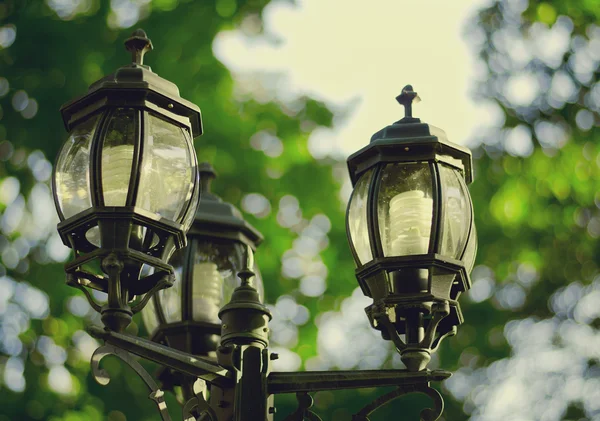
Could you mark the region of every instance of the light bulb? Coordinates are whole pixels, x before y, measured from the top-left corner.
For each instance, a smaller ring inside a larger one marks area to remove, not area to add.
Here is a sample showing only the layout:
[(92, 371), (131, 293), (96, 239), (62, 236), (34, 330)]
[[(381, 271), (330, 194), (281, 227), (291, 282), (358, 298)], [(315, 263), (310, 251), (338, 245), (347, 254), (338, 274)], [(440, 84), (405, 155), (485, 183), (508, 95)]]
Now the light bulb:
[(102, 185), (104, 196), (104, 201), (106, 206), (125, 206), (128, 192), (132, 166), (133, 156), (133, 145), (120, 145), (103, 149), (102, 154)]
[[(102, 186), (104, 197), (105, 206), (125, 206), (129, 187), (133, 157), (133, 145), (122, 145), (104, 148), (102, 152)], [(100, 247), (100, 232), (98, 227), (93, 227), (85, 234), (88, 241), (95, 246)]]
[(199, 262), (194, 265), (193, 278), (193, 289), (192, 293), (193, 313), (194, 320), (198, 321), (213, 322), (219, 322), (218, 313), (221, 306), (222, 297), (223, 279), (216, 264), (212, 262)]
[(389, 212), (390, 220), (390, 234), (391, 254), (397, 256), (419, 254), (425, 254), (428, 252), (432, 221), (433, 199), (425, 197), (425, 192), (418, 190), (412, 190), (398, 194), (391, 199)]

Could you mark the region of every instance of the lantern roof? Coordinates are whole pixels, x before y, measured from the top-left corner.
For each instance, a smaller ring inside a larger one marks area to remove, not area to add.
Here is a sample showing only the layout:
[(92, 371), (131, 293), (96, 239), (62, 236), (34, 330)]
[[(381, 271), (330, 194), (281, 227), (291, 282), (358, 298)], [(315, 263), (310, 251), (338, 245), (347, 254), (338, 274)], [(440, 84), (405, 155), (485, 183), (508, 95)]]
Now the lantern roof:
[(163, 78), (154, 73), (149, 66), (143, 64), (143, 57), (146, 52), (152, 50), (153, 46), (151, 41), (143, 30), (137, 29), (125, 42), (126, 49), (132, 53), (132, 63), (118, 69), (113, 73), (91, 84), (86, 94), (70, 101), (61, 107), (61, 112), (66, 129), (70, 131), (77, 122), (105, 106), (124, 107), (145, 107), (162, 114), (166, 113), (175, 116), (188, 117), (191, 124), (193, 137), (201, 135), (203, 131), (200, 110), (198, 106), (180, 97), (179, 90), (174, 83)]
[(263, 237), (260, 232), (244, 219), (240, 210), (230, 203), (224, 201), (218, 196), (211, 191), (211, 183), (216, 177), (216, 173), (213, 167), (208, 163), (204, 162), (199, 164), (200, 183), (201, 183), (200, 200), (194, 221), (188, 234), (189, 236), (200, 235), (216, 238), (223, 238), (237, 240), (251, 246), (253, 250), (263, 241)]
[(369, 144), (350, 156), (347, 161), (351, 179), (354, 186), (363, 173), (380, 163), (388, 163), (414, 161), (438, 160), (445, 155), (455, 160), (454, 164), (463, 171), (468, 185), (472, 180), (472, 157), (469, 149), (449, 141), (445, 132), (437, 127), (423, 122), (418, 118), (412, 116), (412, 102), (421, 100), (410, 84), (403, 88), (402, 93), (395, 99), (405, 107), (405, 117), (387, 126), (373, 134)]

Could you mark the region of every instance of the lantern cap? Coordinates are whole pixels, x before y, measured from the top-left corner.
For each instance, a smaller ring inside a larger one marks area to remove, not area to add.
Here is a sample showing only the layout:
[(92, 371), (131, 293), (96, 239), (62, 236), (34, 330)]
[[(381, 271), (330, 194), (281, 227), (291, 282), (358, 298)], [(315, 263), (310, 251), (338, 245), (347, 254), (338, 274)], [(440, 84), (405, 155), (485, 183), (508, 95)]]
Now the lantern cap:
[(193, 137), (201, 135), (203, 130), (200, 110), (198, 106), (180, 97), (179, 89), (174, 83), (159, 76), (143, 63), (144, 54), (152, 49), (154, 45), (143, 30), (137, 29), (125, 42), (125, 47), (132, 55), (132, 63), (119, 68), (113, 73), (91, 84), (86, 94), (68, 102), (61, 107), (61, 112), (66, 129), (70, 132), (75, 124), (106, 106), (119, 107), (128, 107), (135, 106), (144, 107), (161, 114), (181, 116), (189, 118), (192, 130)]
[(261, 233), (243, 218), (242, 213), (232, 204), (224, 201), (210, 190), (212, 182), (216, 177), (216, 173), (213, 167), (207, 161), (199, 164), (200, 183), (201, 187), (199, 204), (193, 224), (188, 233), (189, 236), (198, 235), (203, 235), (219, 239), (221, 238), (237, 240), (252, 247), (253, 251), (263, 241), (263, 237)]
[(368, 145), (351, 155), (347, 161), (351, 179), (354, 186), (363, 173), (381, 163), (390, 163), (424, 161), (435, 161), (442, 156), (448, 156), (459, 162), (459, 170), (463, 171), (467, 183), (472, 182), (472, 155), (468, 148), (453, 143), (449, 141), (445, 132), (437, 127), (423, 122), (412, 115), (412, 104), (421, 100), (411, 85), (406, 85), (396, 99), (405, 109), (405, 117), (387, 126), (373, 134)]

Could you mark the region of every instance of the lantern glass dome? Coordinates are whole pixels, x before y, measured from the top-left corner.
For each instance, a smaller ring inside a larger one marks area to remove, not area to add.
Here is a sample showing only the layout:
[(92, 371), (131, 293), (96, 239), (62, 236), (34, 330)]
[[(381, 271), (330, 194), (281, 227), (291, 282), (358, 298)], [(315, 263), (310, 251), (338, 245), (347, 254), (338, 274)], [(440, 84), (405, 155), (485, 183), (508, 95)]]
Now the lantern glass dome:
[[(196, 207), (191, 206), (198, 177), (196, 158), (189, 131), (184, 128), (154, 114), (132, 108), (117, 108), (100, 116), (96, 115), (75, 126), (59, 156), (55, 173), (55, 188), (62, 219), (67, 219), (94, 206), (134, 206), (183, 225), (188, 229)], [(142, 132), (141, 125), (146, 126), (146, 136)], [(99, 191), (92, 187), (95, 183)], [(102, 135), (95, 136), (96, 131)]]
[[(459, 169), (443, 163), (432, 165), (428, 162), (387, 163), (378, 174), (379, 179), (372, 196), (376, 203), (376, 224), (378, 228), (374, 233), (381, 243), (383, 257), (396, 257), (414, 255), (422, 255), (434, 252), (459, 260), (473, 260), (476, 243), (476, 238), (466, 247), (471, 225), (470, 197), (464, 178)], [(370, 169), (362, 175), (356, 184), (349, 204), (348, 215), (348, 226), (349, 236), (357, 258), (357, 265), (361, 266), (373, 260), (372, 242), (370, 237), (367, 210), (370, 203), (369, 189), (373, 180), (374, 169)], [(441, 185), (439, 203), (434, 206), (434, 193), (438, 179)], [(434, 226), (438, 222), (441, 240), (436, 250)], [(442, 220), (436, 221), (438, 214), (443, 214)]]
[(61, 211), (63, 219), (69, 218), (91, 207), (90, 173), (89, 168), (92, 141), (99, 115), (95, 115), (77, 126), (71, 133), (60, 153), (55, 168), (55, 193), (58, 200), (58, 207)]

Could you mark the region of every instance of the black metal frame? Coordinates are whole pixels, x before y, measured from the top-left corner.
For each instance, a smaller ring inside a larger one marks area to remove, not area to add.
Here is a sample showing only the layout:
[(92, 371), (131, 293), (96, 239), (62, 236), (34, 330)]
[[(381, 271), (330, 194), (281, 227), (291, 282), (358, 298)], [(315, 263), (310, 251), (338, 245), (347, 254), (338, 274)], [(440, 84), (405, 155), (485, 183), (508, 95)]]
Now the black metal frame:
[(107, 372), (99, 368), (100, 360), (109, 355), (117, 356), (133, 368), (148, 386), (151, 392), (149, 397), (157, 403), (162, 420), (171, 420), (162, 397), (164, 393), (135, 359), (133, 355), (158, 363), (174, 371), (203, 380), (210, 385), (210, 396), (199, 395), (188, 397), (183, 408), (183, 420), (229, 421), (234, 416), (236, 421), (247, 421), (272, 420), (274, 412), (273, 397), (278, 394), (297, 393), (300, 408), (285, 419), (290, 421), (321, 420), (311, 409), (312, 403), (309, 393), (326, 390), (354, 389), (396, 386), (395, 390), (376, 399), (353, 416), (353, 421), (367, 421), (370, 414), (399, 396), (410, 393), (424, 393), (433, 399), (433, 408), (421, 411), (421, 420), (437, 421), (443, 410), (443, 401), (440, 394), (430, 386), (430, 382), (443, 381), (452, 374), (442, 370), (413, 372), (405, 370), (312, 371), (306, 372), (270, 372), (269, 364), (275, 356), (265, 348), (252, 345), (236, 345), (220, 350), (217, 361), (171, 349), (147, 340), (128, 335), (96, 328), (90, 328), (90, 334), (106, 343), (94, 352), (92, 359), (92, 373), (97, 382), (103, 385), (108, 384), (110, 378)]

